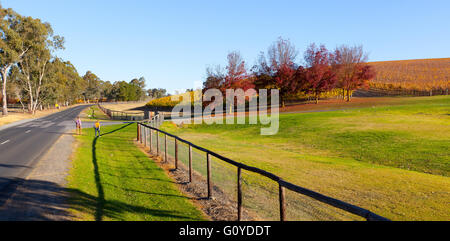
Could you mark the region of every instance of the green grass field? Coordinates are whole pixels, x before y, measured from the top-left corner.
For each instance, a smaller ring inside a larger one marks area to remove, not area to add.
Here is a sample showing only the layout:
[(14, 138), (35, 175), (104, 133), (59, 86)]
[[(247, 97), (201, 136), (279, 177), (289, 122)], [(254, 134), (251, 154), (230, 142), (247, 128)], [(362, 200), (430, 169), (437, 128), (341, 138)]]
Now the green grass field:
[(155, 162), (151, 160), (134, 145), (133, 140), (136, 136), (136, 124), (131, 125), (116, 125), (102, 128), (103, 136), (95, 140), (92, 128), (86, 129), (83, 136), (77, 137), (78, 146), (73, 159), (73, 167), (68, 178), (69, 188), (73, 193), (70, 203), (72, 213), (80, 220), (98, 220), (113, 221), (117, 220), (150, 221), (167, 221), (178, 220), (183, 221), (202, 220), (206, 219), (198, 208), (194, 206), (191, 200), (183, 195), (177, 188), (175, 184)]
[(102, 111), (101, 111), (97, 105), (94, 105), (90, 107), (85, 109), (80, 115), (80, 116), (82, 119), (82, 121), (85, 121), (90, 122), (88, 121), (104, 120), (113, 121)]
[(235, 160), (270, 171), (293, 183), (365, 208), (393, 220), (450, 220), (450, 214), (450, 111), (450, 97), (437, 97), (399, 98), (403, 105), (383, 106), (326, 112), (295, 114), (285, 114), (280, 116), (280, 132), (273, 136), (260, 136), (261, 125), (198, 125), (181, 128), (166, 123), (163, 128), (167, 131)]

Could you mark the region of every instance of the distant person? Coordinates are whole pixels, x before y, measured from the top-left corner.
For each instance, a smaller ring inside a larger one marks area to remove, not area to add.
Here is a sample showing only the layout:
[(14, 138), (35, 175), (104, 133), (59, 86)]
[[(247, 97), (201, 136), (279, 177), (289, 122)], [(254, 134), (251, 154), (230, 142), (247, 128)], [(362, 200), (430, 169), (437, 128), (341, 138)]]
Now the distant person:
[(95, 137), (100, 137), (100, 128), (101, 126), (99, 121), (98, 119), (94, 125), (95, 133)]
[(76, 127), (76, 134), (78, 135), (82, 135), (82, 123), (80, 118), (79, 115), (75, 121)]

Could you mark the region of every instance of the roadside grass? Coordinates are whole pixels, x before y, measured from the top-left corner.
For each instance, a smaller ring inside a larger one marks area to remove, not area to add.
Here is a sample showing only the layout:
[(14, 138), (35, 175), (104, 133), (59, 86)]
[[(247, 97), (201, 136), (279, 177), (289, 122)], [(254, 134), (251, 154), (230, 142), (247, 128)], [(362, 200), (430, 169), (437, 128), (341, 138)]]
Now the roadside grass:
[(102, 137), (95, 140), (92, 128), (84, 130), (84, 136), (77, 136), (78, 147), (74, 155), (73, 164), (68, 180), (68, 186), (72, 193), (70, 200), (70, 212), (79, 220), (125, 221), (129, 220), (138, 221), (189, 221), (206, 219), (199, 209), (195, 207), (191, 200), (185, 196), (177, 189), (176, 185), (154, 161), (149, 159), (145, 154), (134, 145), (133, 140), (136, 136), (136, 124), (102, 127)]
[(81, 120), (84, 122), (92, 122), (98, 120), (109, 121), (113, 121), (102, 111), (101, 111), (97, 105), (94, 105), (90, 107), (85, 109), (80, 115)]
[(144, 102), (129, 103), (111, 104), (104, 104), (103, 106), (108, 109), (116, 111), (133, 112), (143, 112), (141, 111), (133, 110), (135, 109), (144, 107), (148, 101), (142, 101)]
[(234, 160), (264, 169), (296, 184), (362, 207), (394, 220), (450, 220), (450, 150), (450, 97), (399, 98), (403, 105), (385, 106), (325, 112), (280, 115), (280, 132), (274, 136), (260, 136), (261, 125), (196, 125), (180, 128), (172, 124), (164, 124), (163, 129)]

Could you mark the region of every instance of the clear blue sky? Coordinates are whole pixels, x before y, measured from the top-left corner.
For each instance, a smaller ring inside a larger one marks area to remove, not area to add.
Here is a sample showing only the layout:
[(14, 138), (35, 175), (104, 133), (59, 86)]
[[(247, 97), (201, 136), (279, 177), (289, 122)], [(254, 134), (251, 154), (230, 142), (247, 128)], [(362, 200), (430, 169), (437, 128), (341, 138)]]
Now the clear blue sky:
[(266, 51), (269, 45), (281, 36), (292, 41), (300, 52), (300, 60), (307, 45), (312, 42), (325, 44), (330, 50), (341, 44), (363, 44), (372, 61), (450, 57), (450, 1), (415, 1), (411, 0), (369, 1), (262, 1), (231, 1), (206, 1), (91, 0), (0, 0), (3, 6), (12, 8), (21, 14), (38, 18), (51, 23), (56, 34), (66, 37), (66, 50), (58, 53), (58, 56), (71, 61), (82, 75), (90, 69), (104, 80), (114, 81), (123, 80), (128, 81), (135, 77), (146, 77), (148, 88), (162, 87), (172, 91), (179, 89), (193, 88), (194, 82), (204, 80), (206, 66), (216, 64), (225, 65), (227, 53), (238, 49), (251, 67), (260, 51)]

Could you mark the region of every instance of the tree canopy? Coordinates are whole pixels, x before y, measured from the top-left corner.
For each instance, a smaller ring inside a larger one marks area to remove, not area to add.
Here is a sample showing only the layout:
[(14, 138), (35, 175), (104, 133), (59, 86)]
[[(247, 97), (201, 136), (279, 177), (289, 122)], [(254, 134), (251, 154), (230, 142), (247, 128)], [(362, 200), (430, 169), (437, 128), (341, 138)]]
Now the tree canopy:
[(11, 9), (5, 9), (0, 6), (0, 52), (1, 98), (3, 116), (8, 114), (7, 103), (12, 102), (19, 102), (32, 113), (42, 107), (59, 103), (65, 105), (82, 102), (113, 101), (136, 101), (143, 100), (149, 97), (155, 98), (165, 96), (167, 91), (163, 89), (146, 90), (146, 81), (144, 77), (135, 78), (128, 82), (120, 81), (113, 83), (103, 80), (91, 71), (87, 71), (82, 77), (70, 61), (64, 60), (55, 56), (55, 51), (64, 49), (65, 38), (61, 36), (55, 35), (50, 23), (44, 22), (36, 18), (23, 16)]

